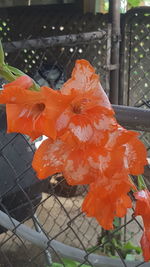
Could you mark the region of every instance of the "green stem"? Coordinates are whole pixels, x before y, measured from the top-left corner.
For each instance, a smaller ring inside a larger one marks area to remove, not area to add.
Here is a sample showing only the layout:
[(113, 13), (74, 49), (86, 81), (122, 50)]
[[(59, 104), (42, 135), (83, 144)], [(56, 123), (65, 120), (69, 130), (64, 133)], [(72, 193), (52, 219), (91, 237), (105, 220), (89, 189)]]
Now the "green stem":
[(9, 82), (11, 82), (15, 80), (16, 78), (16, 76), (8, 69), (6, 65), (1, 65), (0, 68), (0, 76)]
[[(5, 64), (5, 59), (4, 52), (1, 41), (0, 39), (0, 76), (9, 82), (11, 82), (17, 79), (18, 77), (26, 75), (25, 73), (16, 68), (11, 66), (6, 63)], [(40, 86), (33, 80), (33, 84), (30, 88), (30, 90), (38, 91), (40, 90)]]
[(3, 65), (4, 63), (4, 53), (1, 41), (0, 39), (0, 65)]
[(140, 190), (147, 189), (147, 187), (145, 183), (144, 179), (142, 175), (138, 175), (138, 189)]

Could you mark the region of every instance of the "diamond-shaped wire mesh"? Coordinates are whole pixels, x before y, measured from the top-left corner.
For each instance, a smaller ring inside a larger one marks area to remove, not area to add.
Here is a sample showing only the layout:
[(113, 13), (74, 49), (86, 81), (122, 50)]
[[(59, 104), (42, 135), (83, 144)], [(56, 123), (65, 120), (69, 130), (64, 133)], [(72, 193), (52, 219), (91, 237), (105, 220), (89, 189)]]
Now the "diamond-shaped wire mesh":
[[(9, 63), (19, 67), (27, 73), (33, 76), (37, 74), (40, 66), (44, 64), (50, 67), (59, 64), (64, 70), (67, 77), (69, 77), (76, 59), (85, 58), (91, 62), (95, 67), (98, 73), (100, 73), (103, 86), (109, 90), (108, 85), (106, 86), (107, 67), (106, 54), (110, 47), (108, 47), (108, 37), (106, 33), (107, 31), (108, 15), (99, 15), (95, 16), (91, 14), (84, 15), (78, 11), (78, 12), (68, 9), (60, 11), (61, 10), (52, 10), (52, 6), (40, 7), (41, 8), (31, 7), (11, 9), (3, 10), (3, 15), (0, 20), (1, 35), (3, 42), (22, 41), (22, 43), (19, 50), (8, 54), (6, 50), (6, 57)], [(82, 37), (74, 43), (71, 39), (70, 34), (78, 34), (92, 32), (96, 31), (100, 32), (104, 31), (104, 35), (102, 32), (102, 37), (95, 41), (94, 35), (85, 42)], [(56, 41), (56, 45), (50, 46), (46, 48), (46, 44), (43, 38), (49, 37), (64, 36), (67, 35), (66, 39), (63, 45), (59, 45), (59, 37)], [(43, 48), (39, 48), (33, 47), (26, 49), (28, 40), (39, 38), (43, 41)]]
[[(140, 8), (129, 11), (125, 18), (126, 20), (124, 31), (123, 36), (124, 34), (124, 56), (123, 54), (124, 62), (124, 69), (123, 73), (124, 77), (124, 104), (126, 105), (147, 108), (149, 108), (150, 92), (149, 88), (150, 86), (150, 69), (149, 65), (150, 57), (150, 7)], [(150, 134), (146, 132), (142, 134), (142, 139), (149, 151), (150, 147)]]
[(144, 100), (146, 101), (149, 100), (149, 92), (148, 88), (150, 83), (149, 70), (149, 59), (150, 55), (149, 42), (150, 36), (149, 38), (150, 32), (150, 8), (140, 8), (134, 9), (128, 12), (123, 19), (125, 23), (122, 34), (123, 34), (123, 38), (124, 46), (123, 45), (124, 52), (123, 56), (124, 60), (124, 74), (123, 72), (124, 80), (124, 104), (127, 104), (131, 106), (136, 106), (142, 103), (140, 102)]
[[(125, 262), (125, 256), (114, 241), (116, 239), (123, 244), (131, 240), (135, 245), (139, 245), (139, 242), (142, 231), (142, 223), (140, 220), (136, 221), (132, 216), (132, 212), (128, 214), (124, 221), (120, 222), (114, 232), (103, 231), (95, 220), (84, 216), (81, 212), (81, 205), (88, 188), (85, 186), (69, 187), (60, 175), (56, 175), (44, 182), (40, 182), (35, 175), (31, 167), (31, 162), (34, 151), (34, 145), (29, 142), (26, 137), (18, 134), (13, 134), (9, 135), (5, 133), (5, 120), (3, 117), (4, 125), (0, 140), (0, 166), (3, 170), (1, 178), (2, 179), (0, 192), (1, 202), (1, 210), (7, 214), (13, 224), (11, 216), (27, 226), (42, 234), (43, 238), (47, 237), (48, 245), (43, 244), (41, 239), (37, 243), (29, 237), (24, 238), (18, 234), (19, 229), (19, 225), (13, 225), (13, 231), (8, 231), (0, 226), (0, 265), (8, 267), (32, 266), (45, 267), (50, 266), (52, 256), (53, 262), (59, 262), (64, 266), (63, 261), (62, 250), (52, 244), (55, 240), (74, 248), (71, 258), (75, 257), (76, 253), (75, 248), (83, 249), (83, 254), (78, 251), (78, 258), (73, 258), (81, 262), (78, 266), (85, 264), (92, 266), (139, 266), (142, 264), (137, 261), (131, 262)], [(2, 9), (0, 20), (0, 27), (1, 37), (4, 43), (5, 52), (6, 58), (9, 64), (19, 68), (35, 78), (40, 84), (47, 83), (54, 86), (57, 90), (61, 85), (70, 75), (76, 59), (84, 58), (90, 61), (100, 75), (102, 84), (108, 94), (109, 92), (109, 77), (110, 41), (108, 20), (108, 16), (100, 14), (95, 15), (89, 14), (84, 15), (80, 12), (67, 7), (60, 11), (56, 7), (54, 11), (51, 6), (41, 6), (39, 7), (26, 7)], [(135, 85), (135, 80), (140, 87), (140, 81), (130, 75), (137, 75), (133, 70), (138, 59), (141, 62), (137, 64), (139, 77), (144, 78), (144, 84), (148, 83), (147, 75), (143, 75), (144, 70), (140, 68), (141, 64), (145, 67), (144, 59), (140, 55), (144, 55), (144, 58), (148, 58), (147, 47), (148, 38), (140, 41), (139, 56), (138, 58), (136, 52), (137, 43), (133, 44), (139, 31), (140, 24), (134, 27), (137, 31), (133, 38), (134, 31), (128, 30), (131, 20), (127, 20), (126, 32), (127, 30), (126, 40), (127, 44), (126, 49), (128, 56), (124, 73), (127, 73), (128, 83), (132, 87), (129, 91), (129, 97), (136, 102), (128, 103), (132, 105), (138, 102), (135, 98), (134, 91), (138, 95)], [(50, 40), (54, 45), (45, 45), (45, 38), (54, 37)], [(108, 250), (113, 255), (118, 257), (116, 260), (108, 257)], [(141, 255), (135, 255), (135, 259), (142, 261)], [(78, 38), (74, 41), (72, 34), (77, 34)], [(134, 26), (134, 19), (136, 24), (137, 16), (135, 15), (132, 19)], [(149, 32), (149, 28), (143, 24), (146, 29), (145, 34)], [(50, 78), (46, 73), (52, 70)], [(89, 38), (85, 33), (92, 33)], [(138, 91), (142, 94), (142, 86)], [(40, 40), (36, 45), (34, 40)], [(96, 37), (94, 32), (98, 32)], [(147, 66), (145, 72), (148, 73)], [(147, 100), (144, 93), (144, 99)], [(48, 249), (50, 249), (51, 255), (49, 253)], [(149, 266), (144, 263), (143, 266)], [(69, 250), (68, 246), (65, 251)], [(147, 19), (146, 15), (143, 19)], [(128, 91), (126, 88), (126, 96)]]

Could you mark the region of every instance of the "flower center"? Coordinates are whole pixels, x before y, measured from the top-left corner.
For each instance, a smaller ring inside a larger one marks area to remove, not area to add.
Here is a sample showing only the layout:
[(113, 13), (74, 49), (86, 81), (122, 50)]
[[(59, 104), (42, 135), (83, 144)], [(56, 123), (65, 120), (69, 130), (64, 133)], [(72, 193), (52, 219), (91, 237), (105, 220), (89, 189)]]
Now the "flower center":
[(39, 112), (42, 112), (45, 108), (45, 104), (41, 103), (37, 104), (36, 106)]
[(78, 114), (82, 113), (81, 112), (81, 106), (79, 104), (75, 104), (72, 108), (73, 113)]
[(42, 103), (38, 103), (37, 105), (36, 103), (30, 112), (30, 115), (31, 113), (33, 117), (34, 115), (34, 119), (38, 118), (41, 113), (42, 113), (45, 108), (45, 104)]
[(89, 99), (83, 98), (81, 99), (77, 102), (72, 104), (72, 109), (73, 113), (77, 114), (81, 114), (82, 112), (86, 107), (86, 105), (91, 101)]

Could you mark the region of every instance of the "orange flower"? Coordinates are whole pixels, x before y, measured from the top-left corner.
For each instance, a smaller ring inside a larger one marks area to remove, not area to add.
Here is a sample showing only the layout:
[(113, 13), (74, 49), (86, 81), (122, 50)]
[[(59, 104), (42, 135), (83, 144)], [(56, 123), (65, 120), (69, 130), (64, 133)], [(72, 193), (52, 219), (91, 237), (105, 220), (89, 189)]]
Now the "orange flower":
[[(85, 198), (83, 203), (82, 206), (82, 211), (86, 213), (87, 216), (94, 217), (104, 229), (108, 230), (113, 229), (113, 221), (116, 216), (119, 217), (124, 217), (127, 211), (127, 208), (131, 208), (132, 207), (132, 203), (130, 198), (127, 194), (128, 190), (129, 192), (129, 187), (126, 188), (127, 192), (122, 192), (119, 188), (119, 192), (116, 197), (115, 195), (108, 192), (106, 196), (104, 197), (101, 196), (101, 192), (103, 192), (103, 188), (101, 187), (92, 185), (89, 192)], [(122, 183), (122, 189), (126, 184)]]
[(61, 96), (61, 94), (47, 87), (43, 87), (38, 91), (33, 91), (29, 90), (33, 83), (31, 79), (27, 76), (22, 76), (13, 82), (8, 84), (4, 85), (4, 90), (1, 91), (0, 96), (0, 103), (6, 104), (7, 120), (7, 133), (14, 132), (18, 132), (29, 135), (33, 140), (42, 135), (45, 135), (55, 139), (56, 136), (55, 121), (57, 117), (68, 104), (68, 100), (70, 103), (71, 96)]
[(149, 261), (150, 259), (150, 192), (146, 189), (134, 193), (134, 195), (137, 201), (136, 202), (136, 206), (134, 215), (137, 216), (139, 215), (142, 216), (144, 225), (144, 232), (141, 239), (141, 245), (143, 252), (144, 259), (145, 261)]
[(67, 107), (61, 114), (56, 121), (57, 138), (53, 142), (50, 138), (43, 143), (36, 152), (33, 161), (33, 167), (36, 171), (39, 178), (43, 179), (57, 172), (63, 172), (64, 176), (69, 184), (73, 185), (84, 184), (90, 184), (90, 190), (85, 199), (83, 205), (82, 210), (89, 216), (95, 217), (105, 229), (111, 229), (113, 226), (113, 220), (115, 216), (122, 217), (126, 214), (127, 208), (132, 208), (132, 203), (127, 193), (132, 189), (137, 190), (129, 178), (129, 174), (140, 174), (143, 170), (143, 166), (147, 163), (146, 158), (146, 150), (144, 146), (138, 138), (138, 134), (132, 131), (128, 131), (119, 125), (114, 118), (114, 114), (107, 97), (100, 86), (98, 77), (89, 63), (83, 60), (77, 62), (71, 78), (63, 87), (60, 95), (73, 96)]
[(61, 114), (57, 119), (56, 124), (57, 136), (61, 138), (62, 134), (66, 134), (66, 143), (68, 136), (72, 136), (72, 139), (76, 142), (82, 144), (90, 143), (94, 144), (99, 145), (105, 144), (108, 138), (108, 132), (114, 131), (117, 127), (117, 123), (114, 117), (113, 118), (114, 113), (107, 97), (101, 86), (99, 80), (99, 76), (95, 72), (94, 68), (85, 60), (77, 60), (74, 69), (72, 73), (72, 78), (67, 81), (64, 85), (60, 91), (62, 95), (72, 96), (72, 100), (70, 102), (68, 106)]
[[(131, 201), (127, 194), (131, 188), (136, 189), (129, 178), (128, 174), (140, 174), (143, 170), (143, 166), (147, 163), (146, 158), (146, 150), (144, 146), (138, 138), (138, 134), (132, 131), (128, 131), (119, 125), (114, 116), (114, 112), (107, 97), (100, 84), (98, 76), (88, 61), (84, 60), (78, 60), (73, 71), (72, 76), (64, 85), (59, 92), (47, 87), (42, 87), (37, 91), (31, 91), (32, 81), (28, 76), (19, 77), (16, 81), (4, 86), (4, 90), (0, 94), (0, 103), (6, 103), (8, 127), (8, 132), (19, 132), (29, 135), (33, 140), (41, 135), (45, 135), (49, 138), (43, 142), (35, 153), (32, 165), (41, 180), (57, 172), (62, 172), (70, 185), (86, 184), (90, 184), (90, 190), (83, 203), (82, 210), (89, 216), (95, 217), (105, 229), (111, 229), (113, 226), (113, 220), (115, 216), (123, 217), (132, 205)], [(142, 242), (146, 242), (145, 236)]]

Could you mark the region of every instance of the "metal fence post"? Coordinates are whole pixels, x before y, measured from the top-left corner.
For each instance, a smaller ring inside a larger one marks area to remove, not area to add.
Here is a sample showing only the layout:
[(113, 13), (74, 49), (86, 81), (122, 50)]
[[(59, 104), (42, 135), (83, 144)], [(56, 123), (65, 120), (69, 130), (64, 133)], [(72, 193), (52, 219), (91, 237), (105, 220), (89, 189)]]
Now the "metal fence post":
[(111, 53), (110, 72), (110, 95), (109, 93), (110, 100), (112, 104), (118, 104), (118, 100), (119, 82), (119, 58), (120, 38), (120, 0), (109, 0), (109, 18), (110, 22), (112, 25), (112, 29), (111, 48)]

